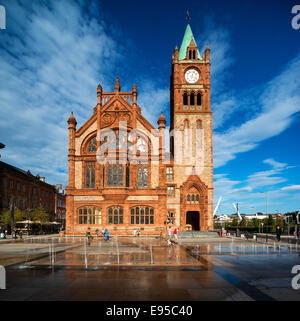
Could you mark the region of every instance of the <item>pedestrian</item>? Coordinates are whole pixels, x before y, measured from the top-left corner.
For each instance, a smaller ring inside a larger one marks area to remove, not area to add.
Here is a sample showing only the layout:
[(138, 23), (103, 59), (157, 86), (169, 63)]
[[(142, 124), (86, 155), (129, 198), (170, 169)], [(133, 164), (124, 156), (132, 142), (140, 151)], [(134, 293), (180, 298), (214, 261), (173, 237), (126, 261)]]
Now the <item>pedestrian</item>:
[(136, 232), (137, 232), (135, 228), (133, 231), (134, 238), (135, 236), (136, 238)]
[(21, 229), (19, 232), (20, 239), (22, 239), (23, 233)]
[(170, 240), (171, 238), (171, 229), (172, 228), (168, 227), (167, 232), (167, 236)]
[(175, 240), (177, 241), (178, 237), (178, 231), (176, 227), (174, 228), (174, 232), (173, 232)]
[(105, 229), (101, 229), (103, 230), (101, 231), (103, 236), (103, 239), (106, 240), (106, 238)]
[(109, 241), (109, 231), (107, 230), (105, 230), (106, 240)]
[(281, 238), (281, 230), (280, 226), (277, 226), (276, 231), (277, 241), (279, 242)]
[(90, 238), (90, 233), (91, 235), (90, 230), (90, 228), (88, 228), (86, 232), (86, 236), (89, 240)]
[(95, 231), (96, 235), (97, 239), (98, 237), (99, 231), (98, 227)]
[(137, 235), (139, 238), (140, 234), (140, 230), (137, 230)]

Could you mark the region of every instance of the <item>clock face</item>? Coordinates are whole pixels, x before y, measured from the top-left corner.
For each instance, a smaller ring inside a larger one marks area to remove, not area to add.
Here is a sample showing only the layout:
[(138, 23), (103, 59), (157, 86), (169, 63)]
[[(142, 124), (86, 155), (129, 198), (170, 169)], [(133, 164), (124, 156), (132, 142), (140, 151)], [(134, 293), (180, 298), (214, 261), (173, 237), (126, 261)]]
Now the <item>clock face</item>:
[(193, 69), (189, 69), (185, 74), (185, 78), (187, 82), (192, 84), (197, 82), (199, 78), (199, 74), (197, 70)]

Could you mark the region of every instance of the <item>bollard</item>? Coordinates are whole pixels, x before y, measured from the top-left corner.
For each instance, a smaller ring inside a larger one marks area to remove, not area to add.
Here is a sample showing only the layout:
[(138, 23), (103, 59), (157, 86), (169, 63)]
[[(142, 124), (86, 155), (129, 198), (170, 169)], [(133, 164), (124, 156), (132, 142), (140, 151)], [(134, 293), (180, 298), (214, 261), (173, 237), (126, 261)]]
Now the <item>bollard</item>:
[(6, 272), (5, 267), (1, 265), (0, 268), (0, 289), (5, 290), (6, 288)]

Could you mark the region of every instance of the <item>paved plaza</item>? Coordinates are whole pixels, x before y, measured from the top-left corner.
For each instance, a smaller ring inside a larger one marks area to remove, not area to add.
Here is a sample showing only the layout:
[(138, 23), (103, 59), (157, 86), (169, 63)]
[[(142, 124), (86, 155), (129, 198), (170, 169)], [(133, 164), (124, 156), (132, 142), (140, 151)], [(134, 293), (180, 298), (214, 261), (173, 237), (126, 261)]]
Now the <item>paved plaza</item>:
[(107, 241), (101, 238), (88, 241), (83, 237), (34, 237), (21, 240), (0, 241), (0, 265), (6, 266), (7, 290), (0, 290), (0, 300), (84, 300), (123, 301), (182, 300), (186, 301), (201, 300), (246, 301), (263, 301), (286, 300), (300, 301), (300, 290), (294, 290), (290, 284), (294, 276), (291, 272), (293, 266), (300, 264), (300, 253), (297, 244), (270, 242), (268, 244), (232, 238), (216, 238), (182, 239), (168, 247), (166, 240), (152, 237), (114, 237)]

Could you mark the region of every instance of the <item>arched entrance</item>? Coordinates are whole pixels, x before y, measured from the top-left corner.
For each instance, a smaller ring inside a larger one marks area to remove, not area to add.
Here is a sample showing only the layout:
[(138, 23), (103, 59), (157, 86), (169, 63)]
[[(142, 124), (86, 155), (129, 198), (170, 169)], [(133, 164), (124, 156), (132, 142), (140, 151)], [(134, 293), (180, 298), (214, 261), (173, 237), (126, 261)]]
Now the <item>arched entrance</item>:
[(186, 214), (186, 224), (190, 224), (192, 226), (192, 230), (199, 231), (200, 229), (200, 216), (198, 211), (188, 211)]

